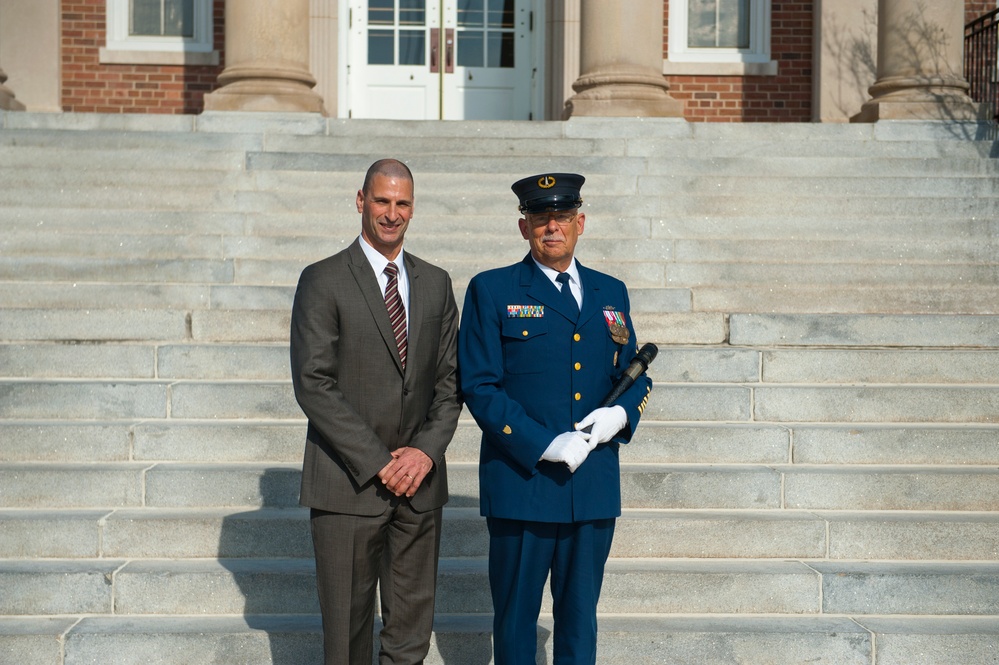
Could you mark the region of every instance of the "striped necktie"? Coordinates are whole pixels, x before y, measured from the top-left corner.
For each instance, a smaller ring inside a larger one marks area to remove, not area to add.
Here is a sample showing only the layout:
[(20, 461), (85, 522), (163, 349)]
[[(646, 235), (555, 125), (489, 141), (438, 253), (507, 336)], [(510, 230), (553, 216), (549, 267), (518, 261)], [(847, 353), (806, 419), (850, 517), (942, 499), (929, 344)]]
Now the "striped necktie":
[(385, 272), (388, 277), (388, 281), (385, 293), (385, 301), (396, 342), (402, 366), (405, 370), (408, 344), (407, 339), (406, 312), (398, 288), (398, 267), (394, 262), (390, 262), (386, 265)]

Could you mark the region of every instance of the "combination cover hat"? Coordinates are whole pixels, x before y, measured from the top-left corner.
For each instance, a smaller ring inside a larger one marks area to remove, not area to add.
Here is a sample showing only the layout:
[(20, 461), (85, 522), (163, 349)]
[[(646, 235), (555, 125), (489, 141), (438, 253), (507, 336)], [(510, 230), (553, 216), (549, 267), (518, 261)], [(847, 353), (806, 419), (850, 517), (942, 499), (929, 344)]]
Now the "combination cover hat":
[(512, 185), (513, 192), (518, 196), (520, 204), (519, 209), (521, 213), (527, 214), (558, 211), (581, 207), (582, 203), (580, 191), (585, 179), (582, 175), (567, 173), (550, 173), (536, 175), (521, 179)]

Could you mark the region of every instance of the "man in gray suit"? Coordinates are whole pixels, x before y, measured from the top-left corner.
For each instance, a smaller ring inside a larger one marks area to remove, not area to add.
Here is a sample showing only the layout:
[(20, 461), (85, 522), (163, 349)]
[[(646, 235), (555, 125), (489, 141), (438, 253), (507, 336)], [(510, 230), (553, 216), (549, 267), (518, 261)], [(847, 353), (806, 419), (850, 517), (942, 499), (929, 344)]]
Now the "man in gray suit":
[(382, 620), (380, 664), (421, 664), (430, 648), (442, 511), (448, 496), (444, 453), (454, 433), (461, 408), (457, 394), (456, 346), (458, 319), (449, 273), (403, 251), (403, 240), (415, 206), (411, 171), (398, 160), (379, 160), (370, 167), (355, 200), (361, 219), (361, 235), (345, 250), (307, 267), (301, 274), (293, 306), (291, 328), (291, 368), (296, 397), (308, 420), (300, 503), (310, 507), (326, 665), (371, 665), (376, 587), (379, 583)]

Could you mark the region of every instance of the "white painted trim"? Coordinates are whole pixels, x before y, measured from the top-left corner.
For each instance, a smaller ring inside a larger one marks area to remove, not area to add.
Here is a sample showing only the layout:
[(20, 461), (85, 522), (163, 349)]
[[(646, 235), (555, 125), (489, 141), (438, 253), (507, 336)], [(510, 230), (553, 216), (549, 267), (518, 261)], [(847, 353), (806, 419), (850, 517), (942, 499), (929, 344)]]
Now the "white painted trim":
[[(687, 47), (688, 20), (688, 0), (672, 0), (669, 5), (668, 36), (668, 51), (667, 62), (672, 67), (677, 63), (712, 63), (716, 64), (735, 63), (777, 66), (770, 58), (771, 18), (771, 0), (749, 0), (751, 13), (750, 47), (746, 49), (720, 48), (714, 49)], [(664, 73), (679, 74), (675, 71), (665, 72), (664, 63)]]
[(135, 37), (129, 35), (129, 12), (131, 0), (106, 0), (106, 47), (102, 49), (101, 62), (115, 62), (114, 56), (108, 55), (108, 60), (104, 59), (105, 55), (117, 51), (137, 51), (187, 54), (192, 53), (213, 53), (213, 37), (212, 0), (194, 0), (194, 34), (193, 38), (147, 36)]
[(772, 60), (765, 62), (672, 62), (664, 59), (662, 71), (663, 75), (718, 76), (776, 76), (778, 72), (778, 62)]
[(132, 49), (122, 50), (113, 50), (102, 47), (99, 51), (99, 63), (105, 64), (171, 65), (184, 66), (217, 66), (220, 61), (219, 51), (213, 51), (204, 53), (200, 52), (150, 51)]

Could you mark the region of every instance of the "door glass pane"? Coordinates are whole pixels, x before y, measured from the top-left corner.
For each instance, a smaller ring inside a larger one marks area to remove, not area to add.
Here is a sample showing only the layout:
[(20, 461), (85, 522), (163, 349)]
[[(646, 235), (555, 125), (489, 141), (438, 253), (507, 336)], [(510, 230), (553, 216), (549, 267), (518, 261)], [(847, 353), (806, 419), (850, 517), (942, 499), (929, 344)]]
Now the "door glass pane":
[(749, 8), (750, 0), (688, 0), (688, 48), (727, 48), (746, 49), (750, 48), (749, 29)]
[(399, 65), (424, 65), (425, 61), (425, 31), (421, 30), (399, 30)]
[(459, 0), (457, 8), (457, 15), (456, 19), (458, 27), (480, 27), (484, 25), (485, 15), (484, 0)]
[(482, 67), (484, 60), (484, 33), (481, 31), (462, 31), (457, 33), (457, 46), (456, 63), (459, 66), (470, 67)]
[(488, 67), (514, 68), (514, 34), (510, 32), (490, 32), (488, 39)]
[(425, 0), (400, 0), (399, 11), (399, 19), (400, 25), (407, 26), (421, 26), (426, 24), (426, 4)]
[(515, 0), (489, 0), (489, 4), (488, 23), (491, 28), (503, 28), (510, 29), (514, 28), (514, 8)]
[(375, 25), (394, 25), (395, 19), (394, 0), (369, 0), (368, 11), (368, 23)]
[(392, 30), (369, 30), (368, 35), (368, 64), (373, 65), (394, 65), (394, 34)]

